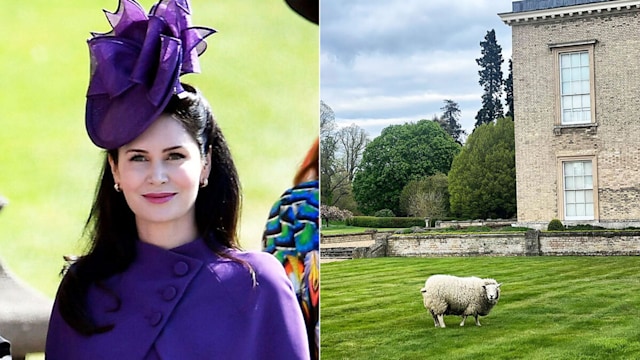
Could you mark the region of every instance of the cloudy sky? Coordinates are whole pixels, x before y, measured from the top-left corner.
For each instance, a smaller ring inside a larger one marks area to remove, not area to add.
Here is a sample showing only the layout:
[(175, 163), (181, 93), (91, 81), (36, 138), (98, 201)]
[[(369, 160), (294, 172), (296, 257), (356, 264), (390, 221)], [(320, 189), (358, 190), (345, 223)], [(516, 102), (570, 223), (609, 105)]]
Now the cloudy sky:
[(498, 44), (503, 48), (504, 70), (506, 76), (508, 60), (511, 56), (511, 28), (502, 22), (497, 14), (511, 11), (511, 0), (407, 0), (399, 1), (377, 0), (321, 0), (321, 99), (334, 110), (338, 125), (347, 126), (353, 123), (365, 129), (371, 138), (378, 136), (385, 126), (432, 118), (434, 114), (440, 115), (445, 99), (451, 99), (459, 104), (461, 111), (461, 125), (468, 132), (473, 129), (476, 114), (481, 106), (482, 89), (478, 83), (480, 69), (475, 60), (481, 56), (480, 44), (489, 30), (495, 29)]

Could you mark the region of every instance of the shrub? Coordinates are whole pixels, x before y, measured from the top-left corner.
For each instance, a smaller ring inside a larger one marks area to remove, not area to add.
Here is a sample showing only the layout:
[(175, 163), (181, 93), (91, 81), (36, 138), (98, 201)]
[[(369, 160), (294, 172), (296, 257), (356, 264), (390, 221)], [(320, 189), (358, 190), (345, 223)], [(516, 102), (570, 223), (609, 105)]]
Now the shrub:
[(566, 230), (587, 231), (598, 230), (606, 230), (606, 228), (599, 226), (587, 224), (578, 224), (573, 226), (568, 226), (567, 225)]
[(504, 226), (499, 229), (499, 231), (504, 232), (525, 232), (532, 229), (526, 227), (522, 227), (508, 226)]
[(346, 219), (345, 224), (351, 226), (374, 228), (409, 228), (413, 226), (417, 226), (424, 227), (425, 223), (423, 218), (397, 217), (382, 217), (360, 216), (356, 216)]
[(395, 215), (392, 210), (388, 209), (380, 209), (382, 210), (378, 210), (374, 215), (376, 217), (395, 217)]
[(558, 219), (554, 219), (549, 222), (547, 230), (550, 231), (561, 231), (565, 230), (565, 228), (561, 221)]

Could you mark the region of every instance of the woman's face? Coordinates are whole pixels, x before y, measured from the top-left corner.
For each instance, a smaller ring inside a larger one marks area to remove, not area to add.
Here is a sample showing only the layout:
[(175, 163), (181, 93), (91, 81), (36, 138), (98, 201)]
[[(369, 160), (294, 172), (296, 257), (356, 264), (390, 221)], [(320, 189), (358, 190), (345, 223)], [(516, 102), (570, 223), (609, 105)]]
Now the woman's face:
[(208, 177), (210, 169), (210, 154), (206, 161), (201, 156), (198, 145), (178, 121), (164, 113), (139, 137), (118, 149), (118, 164), (109, 158), (114, 179), (119, 185), (128, 205), (136, 216), (137, 226), (152, 226), (158, 223), (193, 226), (195, 222), (195, 202), (201, 181)]

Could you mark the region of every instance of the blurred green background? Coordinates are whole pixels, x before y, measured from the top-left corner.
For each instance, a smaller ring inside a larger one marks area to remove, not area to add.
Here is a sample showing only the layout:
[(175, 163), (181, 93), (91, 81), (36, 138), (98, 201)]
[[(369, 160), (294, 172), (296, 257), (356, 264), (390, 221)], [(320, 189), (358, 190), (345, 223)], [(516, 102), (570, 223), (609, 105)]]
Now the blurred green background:
[[(59, 283), (63, 254), (82, 252), (85, 244), (82, 239), (82, 231), (91, 203), (102, 160), (102, 153), (88, 140), (84, 125), (85, 92), (88, 82), (89, 60), (86, 42), (92, 32), (106, 32), (111, 29), (101, 10), (116, 11), (118, 4), (117, 0), (63, 1), (28, 0), (3, 3), (3, 21), (0, 27), (0, 80), (2, 87), (0, 102), (0, 193), (11, 202), (0, 213), (0, 257), (13, 273), (52, 299)], [(193, 24), (212, 27), (219, 31), (207, 39), (208, 49), (200, 58), (202, 74), (182, 76), (183, 80), (199, 87), (209, 101), (231, 147), (242, 181), (244, 196), (240, 239), (245, 249), (260, 250), (261, 235), (271, 205), (291, 183), (294, 173), (312, 142), (318, 135), (319, 91), (319, 49), (318, 28), (293, 12), (283, 0), (240, 1), (236, 0), (192, 0)], [(139, 1), (147, 11), (155, 1)]]

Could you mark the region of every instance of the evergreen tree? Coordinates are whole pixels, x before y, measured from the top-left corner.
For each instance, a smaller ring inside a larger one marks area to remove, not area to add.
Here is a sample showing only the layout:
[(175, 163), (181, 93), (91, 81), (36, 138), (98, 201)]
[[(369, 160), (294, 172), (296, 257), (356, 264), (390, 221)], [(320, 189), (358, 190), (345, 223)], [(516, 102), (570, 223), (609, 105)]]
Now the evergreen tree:
[(482, 56), (475, 61), (482, 68), (478, 73), (480, 77), (479, 84), (483, 87), (484, 91), (482, 98), (482, 108), (477, 112), (475, 127), (483, 124), (490, 123), (503, 116), (503, 110), (501, 98), (504, 82), (501, 67), (503, 62), (501, 46), (498, 45), (495, 35), (495, 30), (488, 31), (483, 41), (480, 42)]
[(445, 105), (440, 109), (443, 111), (443, 115), (437, 120), (445, 131), (452, 136), (453, 139), (460, 144), (462, 144), (462, 136), (466, 134), (466, 133), (462, 128), (459, 122), (461, 111), (458, 104), (452, 100), (448, 99), (444, 100)]
[(514, 114), (513, 91), (513, 76), (512, 63), (512, 59), (509, 59), (509, 73), (507, 78), (505, 82), (506, 104), (508, 110), (506, 114), (507, 117), (511, 117), (512, 120), (514, 120)]
[(502, 118), (494, 122), (478, 126), (468, 138), (461, 152), (454, 159), (448, 177), (448, 187), (450, 195), (450, 211), (455, 216), (467, 219), (510, 218), (516, 215), (516, 184), (514, 122), (506, 118)]

